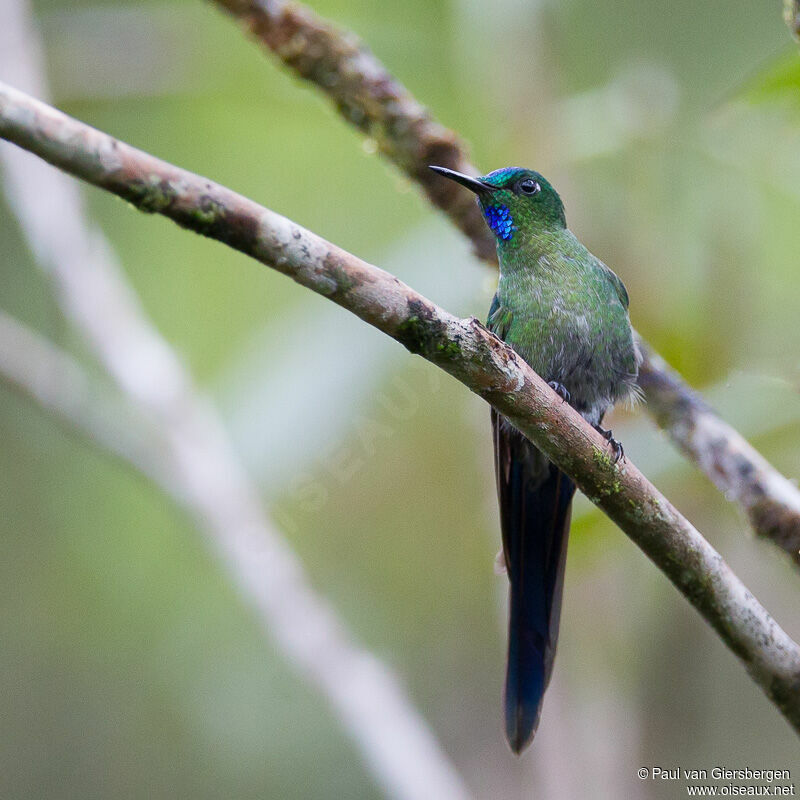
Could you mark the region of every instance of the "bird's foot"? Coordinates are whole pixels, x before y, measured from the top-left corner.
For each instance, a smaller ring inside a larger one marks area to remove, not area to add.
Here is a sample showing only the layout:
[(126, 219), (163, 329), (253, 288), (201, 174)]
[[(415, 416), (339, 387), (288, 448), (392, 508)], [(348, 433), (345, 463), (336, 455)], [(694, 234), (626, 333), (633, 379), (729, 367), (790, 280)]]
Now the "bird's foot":
[(613, 438), (612, 431), (603, 429), (600, 425), (594, 425), (595, 430), (607, 441), (614, 453), (614, 458), (613, 463), (616, 464), (621, 460), (625, 460), (624, 448), (620, 442)]
[(562, 399), (564, 401), (569, 402), (571, 397), (570, 393), (563, 384), (556, 381), (551, 381), (547, 383)]

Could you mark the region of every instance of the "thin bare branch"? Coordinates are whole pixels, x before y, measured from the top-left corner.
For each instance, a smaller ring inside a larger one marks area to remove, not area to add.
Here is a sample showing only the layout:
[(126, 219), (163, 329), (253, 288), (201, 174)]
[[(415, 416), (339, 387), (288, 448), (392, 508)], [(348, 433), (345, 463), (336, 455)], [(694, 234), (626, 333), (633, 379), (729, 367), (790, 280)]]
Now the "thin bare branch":
[(792, 33), (796, 39), (800, 40), (800, 0), (784, 0), (784, 18)]
[(300, 4), (273, 0), (217, 0), (218, 4), (237, 18), (263, 43), (302, 78), (315, 84), (329, 97), (346, 120), (375, 141), (380, 151), (421, 187), (432, 204), (441, 209), (470, 240), (478, 256), (496, 264), (495, 244), (472, 198), (454, 184), (439, 180), (427, 167), (436, 164), (470, 174), (479, 174), (469, 161), (466, 147), (455, 134), (434, 120), (429, 111), (416, 100), (407, 89), (394, 78), (358, 37), (331, 24)]
[[(458, 800), (470, 796), (463, 782), (392, 671), (353, 639), (329, 604), (314, 591), (298, 558), (264, 513), (258, 493), (241, 466), (217, 414), (175, 352), (148, 319), (104, 235), (87, 221), (77, 184), (38, 160), (0, 141), (0, 164), (4, 168), (6, 193), (39, 264), (52, 279), (60, 305), (122, 391), (124, 401), (138, 414), (139, 423), (120, 432), (86, 385), (76, 367), (10, 321), (0, 331), (0, 345), (6, 357), (0, 368), (33, 391), (39, 400), (76, 423), (149, 476), (188, 510), (224, 563), (234, 583), (284, 657), (324, 696), (358, 749), (370, 773), (388, 796), (405, 800), (422, 800), (433, 795)], [(36, 36), (25, 0), (0, 0), (0, 69), (42, 92), (46, 84)], [(31, 356), (30, 362), (18, 359), (21, 351)]]
[[(438, 181), (426, 167), (436, 163), (471, 175), (480, 173), (469, 161), (467, 150), (454, 133), (441, 126), (355, 35), (331, 24), (300, 4), (283, 0), (214, 0), (239, 20), (254, 36), (300, 77), (314, 84), (331, 99), (345, 120), (376, 140), (381, 151), (422, 188), (432, 203), (443, 211), (471, 241), (478, 256), (496, 265), (495, 244), (472, 198), (449, 181)], [(682, 414), (692, 408), (697, 396), (648, 345), (641, 375), (646, 379), (647, 410), (690, 459), (713, 481), (726, 497), (741, 502), (756, 533), (785, 550), (800, 564), (797, 538), (800, 491), (773, 468), (709, 407), (703, 416), (722, 447), (708, 448), (710, 439), (698, 437), (692, 448), (685, 445), (685, 431), (693, 422)], [(735, 451), (742, 468), (735, 474), (716, 456), (726, 450)], [(800, 23), (797, 0), (786, 0), (787, 20), (796, 32)], [(759, 496), (763, 499), (761, 512), (755, 513), (745, 500)], [(775, 480), (760, 480), (766, 466)]]
[(160, 213), (184, 227), (227, 244), (339, 304), (455, 377), (504, 415), (577, 483), (584, 493), (628, 534), (703, 616), (742, 661), (752, 678), (800, 733), (800, 649), (768, 614), (707, 541), (629, 461), (614, 465), (605, 441), (506, 345), (487, 331), (476, 319), (457, 319), (384, 271), (361, 260), (289, 220), (224, 187), (137, 150), (83, 124), (22, 93), (0, 84), (0, 135), (72, 174), (127, 200), (143, 211)]
[[(737, 432), (721, 421), (711, 408), (656, 353), (649, 353), (640, 371), (639, 382), (649, 398), (650, 411), (662, 428), (669, 430), (673, 439), (690, 459), (696, 462), (728, 499), (736, 500), (745, 511), (755, 531), (783, 549), (800, 565), (800, 494), (797, 487), (774, 468)], [(645, 345), (640, 342), (640, 347), (645, 351)]]
[(66, 421), (87, 437), (149, 477), (172, 495), (177, 489), (164, 462), (163, 453), (157, 450), (158, 458), (152, 456), (158, 438), (156, 432), (131, 404), (107, 391), (90, 378), (83, 367), (71, 356), (53, 345), (5, 312), (0, 311), (0, 376), (47, 411)]

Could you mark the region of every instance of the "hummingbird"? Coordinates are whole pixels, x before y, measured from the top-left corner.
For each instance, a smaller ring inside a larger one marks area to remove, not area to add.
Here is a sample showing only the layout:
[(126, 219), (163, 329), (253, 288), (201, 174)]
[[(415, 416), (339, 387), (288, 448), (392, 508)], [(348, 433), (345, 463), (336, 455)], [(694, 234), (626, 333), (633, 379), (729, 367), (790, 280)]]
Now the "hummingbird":
[[(629, 298), (621, 279), (583, 245), (567, 227), (563, 202), (551, 184), (537, 171), (510, 166), (476, 178), (436, 165), (430, 169), (474, 192), (481, 211), (496, 240), (500, 277), (486, 323), (489, 329), (513, 348), (553, 389), (607, 439), (616, 463), (625, 454), (621, 445), (601, 425), (604, 415), (616, 402), (639, 399), (637, 380), (640, 358), (628, 314)], [(543, 699), (552, 672), (558, 634), (570, 515), (575, 485), (505, 418), (492, 409), (491, 418), (505, 570), (509, 581), (509, 632), (504, 704), (506, 736), (513, 753), (520, 754), (532, 740), (539, 723)]]

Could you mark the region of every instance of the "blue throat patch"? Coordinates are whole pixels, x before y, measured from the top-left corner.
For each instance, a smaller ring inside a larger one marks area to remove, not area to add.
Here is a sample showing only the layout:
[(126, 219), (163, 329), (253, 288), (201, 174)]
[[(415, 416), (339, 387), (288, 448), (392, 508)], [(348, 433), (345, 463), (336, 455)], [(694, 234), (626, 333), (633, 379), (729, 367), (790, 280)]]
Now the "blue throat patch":
[(517, 230), (507, 206), (500, 204), (488, 206), (483, 210), (484, 216), (491, 229), (497, 237), (505, 241), (511, 240), (515, 231)]

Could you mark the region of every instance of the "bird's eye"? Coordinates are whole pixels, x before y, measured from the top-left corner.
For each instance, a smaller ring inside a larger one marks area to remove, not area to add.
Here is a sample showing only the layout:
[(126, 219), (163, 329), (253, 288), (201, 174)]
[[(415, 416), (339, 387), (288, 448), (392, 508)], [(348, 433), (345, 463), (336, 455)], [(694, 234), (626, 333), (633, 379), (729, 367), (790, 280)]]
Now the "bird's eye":
[(540, 185), (537, 181), (530, 179), (525, 179), (519, 182), (518, 188), (521, 193), (528, 195), (536, 195), (541, 189)]

